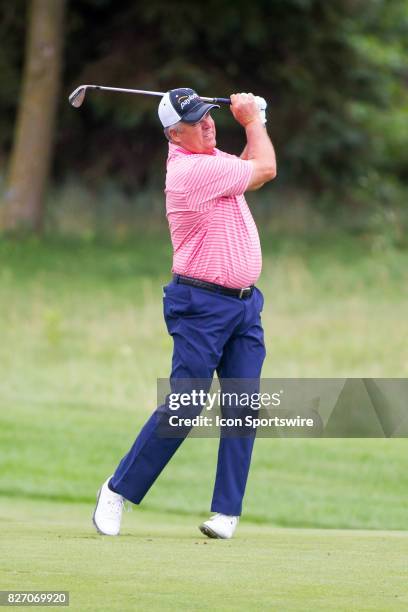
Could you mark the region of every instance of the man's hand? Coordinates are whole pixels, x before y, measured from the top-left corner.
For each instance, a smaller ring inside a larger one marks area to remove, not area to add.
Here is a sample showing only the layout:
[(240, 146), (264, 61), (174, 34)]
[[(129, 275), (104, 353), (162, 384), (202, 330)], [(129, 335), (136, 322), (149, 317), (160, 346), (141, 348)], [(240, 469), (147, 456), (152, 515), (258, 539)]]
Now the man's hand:
[(258, 108), (255, 96), (251, 93), (239, 93), (231, 95), (231, 104), (230, 108), (233, 115), (237, 122), (244, 128), (252, 122), (261, 122), (260, 109)]

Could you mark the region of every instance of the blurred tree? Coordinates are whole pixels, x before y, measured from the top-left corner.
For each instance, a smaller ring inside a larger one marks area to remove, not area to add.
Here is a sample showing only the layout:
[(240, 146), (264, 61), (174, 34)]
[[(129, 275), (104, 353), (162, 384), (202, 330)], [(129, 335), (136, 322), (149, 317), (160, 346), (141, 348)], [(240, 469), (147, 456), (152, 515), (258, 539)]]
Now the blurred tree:
[(5, 197), (5, 209), (3, 213), (3, 224), (5, 229), (14, 230), (40, 231), (43, 223), (43, 198), (49, 169), (61, 62), (62, 34), (65, 0), (31, 0), (29, 6), (25, 64), (24, 68), (21, 97), (18, 112), (13, 150), (11, 156), (9, 174)]

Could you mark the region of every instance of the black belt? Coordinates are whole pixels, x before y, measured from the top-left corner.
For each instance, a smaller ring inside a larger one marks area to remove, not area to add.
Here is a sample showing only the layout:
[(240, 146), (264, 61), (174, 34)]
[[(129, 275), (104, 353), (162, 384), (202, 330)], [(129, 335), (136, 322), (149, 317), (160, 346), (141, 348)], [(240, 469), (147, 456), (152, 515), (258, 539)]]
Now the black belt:
[(229, 288), (224, 286), (194, 278), (177, 274), (174, 274), (173, 277), (174, 282), (181, 284), (190, 285), (199, 288), (218, 293), (225, 295), (230, 296), (236, 297), (240, 299), (248, 298), (253, 294), (254, 284), (249, 287), (240, 289), (238, 288)]

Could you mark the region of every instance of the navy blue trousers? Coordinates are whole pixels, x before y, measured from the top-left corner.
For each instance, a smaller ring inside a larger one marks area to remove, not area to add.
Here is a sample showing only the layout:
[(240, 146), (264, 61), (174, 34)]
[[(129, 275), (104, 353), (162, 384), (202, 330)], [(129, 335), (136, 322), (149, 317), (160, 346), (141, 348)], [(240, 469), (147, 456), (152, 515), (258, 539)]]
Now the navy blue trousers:
[[(171, 379), (212, 379), (215, 371), (220, 379), (248, 379), (259, 380), (265, 355), (264, 338), (260, 315), (263, 305), (263, 296), (256, 287), (249, 298), (241, 299), (182, 284), (173, 281), (164, 288), (164, 315), (168, 331), (174, 342)], [(183, 441), (183, 437), (163, 437), (160, 433), (160, 419), (167, 407), (161, 405), (147, 421), (129, 451), (121, 461), (110, 482), (112, 489), (136, 504), (140, 503), (156, 479)], [(216, 477), (211, 507), (211, 511), (236, 516), (240, 515), (250, 464), (255, 434), (238, 436), (220, 436)]]

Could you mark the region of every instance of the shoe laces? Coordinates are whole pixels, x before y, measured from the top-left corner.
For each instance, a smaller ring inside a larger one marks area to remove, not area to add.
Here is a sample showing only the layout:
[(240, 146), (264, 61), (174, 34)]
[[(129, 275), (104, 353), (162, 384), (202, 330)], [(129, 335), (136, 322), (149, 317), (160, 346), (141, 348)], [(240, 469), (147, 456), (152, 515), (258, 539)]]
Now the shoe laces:
[(111, 498), (107, 500), (107, 509), (110, 515), (115, 518), (119, 515), (120, 515), (122, 511), (124, 506), (124, 502), (123, 498), (118, 496), (117, 499), (115, 499)]

